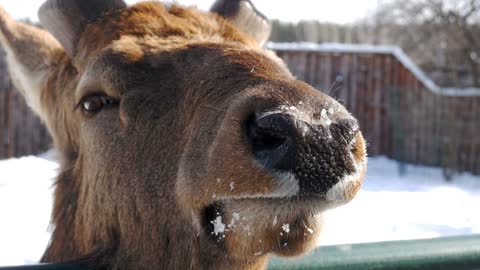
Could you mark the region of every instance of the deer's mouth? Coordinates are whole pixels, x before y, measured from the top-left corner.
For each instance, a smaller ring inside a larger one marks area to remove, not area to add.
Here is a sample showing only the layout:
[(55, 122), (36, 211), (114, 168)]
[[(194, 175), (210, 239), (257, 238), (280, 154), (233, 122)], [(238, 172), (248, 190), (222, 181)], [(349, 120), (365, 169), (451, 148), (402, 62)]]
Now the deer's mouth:
[(351, 158), (354, 168), (352, 172), (339, 176), (339, 180), (329, 188), (321, 192), (315, 190), (303, 193), (296, 174), (280, 172), (274, 175), (274, 180), (281, 183), (276, 190), (269, 194), (247, 194), (227, 196), (218, 196), (201, 211), (201, 223), (204, 235), (213, 242), (228, 250), (232, 254), (245, 254), (254, 255), (272, 253), (283, 256), (293, 256), (301, 254), (316, 245), (322, 225), (322, 214), (327, 210), (346, 203), (353, 199), (360, 187), (366, 170), (366, 158), (352, 150)]
[(261, 199), (242, 199), (220, 200), (208, 206), (203, 209), (201, 222), (203, 233), (211, 242), (215, 243), (234, 255), (258, 256), (274, 252), (279, 255), (290, 256), (301, 254), (314, 245), (321, 230), (322, 218), (322, 213), (328, 208), (322, 199), (315, 197), (304, 197)]
[[(352, 141), (346, 162), (353, 168), (342, 175), (336, 176), (335, 180), (327, 186), (322, 181), (322, 177), (318, 177), (316, 186), (307, 186), (302, 183), (308, 175), (296, 172), (287, 172), (279, 170), (271, 170), (273, 180), (278, 185), (269, 193), (255, 193), (231, 194), (222, 196), (216, 195), (212, 202), (201, 210), (201, 223), (207, 235), (217, 240), (222, 240), (225, 236), (234, 232), (240, 227), (245, 227), (247, 235), (251, 220), (262, 220), (267, 219), (271, 221), (261, 221), (266, 224), (270, 222), (272, 228), (281, 222), (281, 216), (285, 220), (285, 224), (295, 216), (308, 217), (313, 217), (327, 210), (351, 201), (359, 190), (366, 171), (366, 156), (364, 150), (363, 139), (359, 133), (357, 141)], [(331, 176), (330, 172), (341, 169), (333, 167), (321, 168), (326, 171), (327, 175)], [(311, 185), (316, 181), (307, 181)], [(308, 225), (305, 229), (310, 232)]]

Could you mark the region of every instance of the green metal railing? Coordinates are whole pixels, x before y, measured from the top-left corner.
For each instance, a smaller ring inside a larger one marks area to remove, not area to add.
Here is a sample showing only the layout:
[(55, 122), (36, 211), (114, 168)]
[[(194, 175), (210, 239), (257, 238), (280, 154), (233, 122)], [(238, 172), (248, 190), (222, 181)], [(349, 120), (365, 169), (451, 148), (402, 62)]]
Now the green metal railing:
[[(269, 265), (269, 270), (289, 269), (294, 270), (341, 270), (345, 269), (352, 270), (382, 270), (393, 269), (397, 270), (408, 269), (466, 270), (480, 270), (480, 235), (455, 237), (420, 240), (388, 242), (321, 247), (306, 256), (296, 259), (273, 258)], [(73, 265), (39, 265), (19, 267), (0, 268), (0, 270), (89, 270), (81, 266)]]
[(274, 258), (271, 263), (269, 269), (273, 270), (284, 269), (301, 269), (305, 270), (310, 269), (314, 270), (329, 269), (341, 270), (346, 269), (352, 270), (395, 269), (424, 269), (453, 270), (476, 269), (480, 270), (480, 235), (476, 236), (469, 236), (407, 241), (388, 242), (334, 246), (323, 247), (315, 250), (311, 254), (298, 259), (290, 260)]

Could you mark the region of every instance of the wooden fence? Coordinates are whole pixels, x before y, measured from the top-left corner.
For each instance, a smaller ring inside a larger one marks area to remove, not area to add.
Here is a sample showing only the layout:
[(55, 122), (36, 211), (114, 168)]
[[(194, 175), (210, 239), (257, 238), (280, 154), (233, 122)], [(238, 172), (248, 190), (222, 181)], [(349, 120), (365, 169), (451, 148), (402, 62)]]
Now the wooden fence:
[(3, 53), (0, 50), (0, 159), (40, 153), (48, 149), (51, 143), (51, 140), (48, 133), (36, 115), (30, 109), (26, 104), (22, 96), (15, 88), (12, 84), (10, 77), (7, 71)]
[[(372, 47), (348, 45), (338, 45), (334, 46), (305, 44), (301, 45), (269, 44), (271, 48), (277, 51), (278, 55), (285, 60), (294, 75), (318, 89), (323, 90), (339, 100), (358, 118), (368, 143), (368, 151), (370, 155), (385, 155), (395, 159), (412, 163), (437, 166), (462, 172), (467, 171), (480, 175), (480, 89), (457, 90), (440, 88), (428, 79), (398, 48), (388, 47)], [(33, 154), (43, 151), (50, 145), (50, 139), (39, 121), (30, 111), (11, 83), (0, 55), (0, 158)]]
[(359, 121), (368, 143), (368, 151), (370, 155), (385, 155), (395, 159), (411, 163), (438, 166), (442, 166), (447, 174), (451, 170), (472, 172), (480, 175), (480, 89), (442, 89), (434, 84), (402, 51), (394, 47), (382, 47), (327, 44), (323, 45), (301, 44), (270, 44), (271, 48), (276, 50), (278, 55), (285, 61), (294, 75), (298, 78), (331, 95), (344, 104)]

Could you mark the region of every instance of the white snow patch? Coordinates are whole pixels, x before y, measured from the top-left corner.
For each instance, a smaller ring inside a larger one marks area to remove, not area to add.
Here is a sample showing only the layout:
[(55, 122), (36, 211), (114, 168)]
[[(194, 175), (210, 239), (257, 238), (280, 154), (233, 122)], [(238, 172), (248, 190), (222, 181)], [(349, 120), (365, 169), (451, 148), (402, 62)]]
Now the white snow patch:
[(210, 223), (214, 225), (214, 229), (212, 233), (216, 236), (224, 234), (225, 230), (225, 225), (222, 221), (222, 217), (221, 216), (217, 216), (215, 220)]
[(322, 109), (321, 115), (320, 119), (314, 119), (311, 114), (306, 113), (302, 110), (299, 110), (297, 107), (293, 106), (281, 105), (278, 109), (270, 111), (265, 112), (258, 115), (257, 118), (259, 119), (275, 114), (286, 114), (290, 115), (297, 120), (314, 125), (330, 125), (332, 122), (328, 114), (331, 110)]
[(320, 121), (319, 121), (321, 125), (329, 127), (332, 123), (332, 121), (329, 116), (329, 111), (322, 109), (321, 112)]
[(235, 187), (235, 183), (233, 182), (231, 182), (230, 185), (230, 191), (233, 191)]
[(305, 226), (308, 232), (308, 233), (313, 234), (314, 232), (314, 230), (306, 226)]
[(291, 232), (290, 231), (290, 225), (288, 224), (283, 224), (282, 226), (282, 230), (287, 233)]
[(236, 226), (236, 222), (240, 220), (240, 216), (239, 213), (235, 212), (232, 214), (232, 218), (230, 222), (227, 226), (227, 227), (229, 230), (233, 230)]
[(277, 216), (275, 216), (272, 224), (274, 226), (278, 223), (278, 219)]
[(39, 157), (30, 156), (17, 159), (13, 159), (0, 161), (0, 266), (32, 264), (38, 262), (48, 244), (50, 237), (49, 225), (50, 225), (51, 210), (53, 203), (53, 184), (59, 167), (57, 163), (51, 160), (56, 156), (54, 152), (48, 152)]

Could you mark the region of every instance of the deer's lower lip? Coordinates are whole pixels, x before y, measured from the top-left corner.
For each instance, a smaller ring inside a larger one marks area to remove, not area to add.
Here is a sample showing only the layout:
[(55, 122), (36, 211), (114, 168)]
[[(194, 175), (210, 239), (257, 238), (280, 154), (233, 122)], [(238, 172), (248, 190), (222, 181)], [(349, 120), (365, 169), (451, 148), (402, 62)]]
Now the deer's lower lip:
[[(238, 225), (243, 224), (243, 229), (249, 226), (258, 225), (264, 226), (268, 230), (294, 219), (311, 218), (327, 209), (331, 208), (331, 204), (321, 196), (312, 195), (314, 196), (298, 196), (290, 198), (260, 199), (229, 199), (217, 201), (207, 206), (201, 211), (200, 222), (203, 234), (216, 243), (222, 243), (226, 236), (236, 231), (238, 231), (229, 225), (234, 223)], [(233, 222), (235, 215), (239, 218)]]

